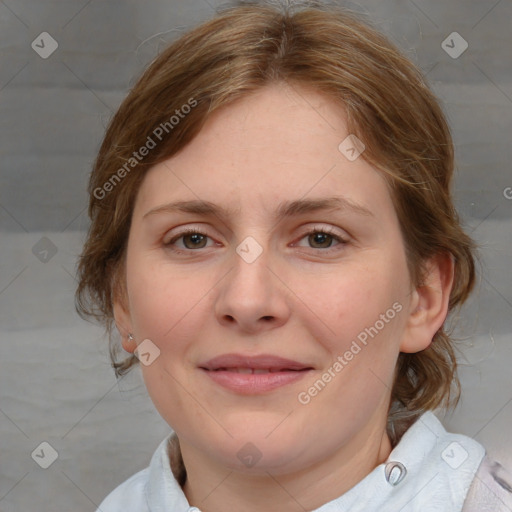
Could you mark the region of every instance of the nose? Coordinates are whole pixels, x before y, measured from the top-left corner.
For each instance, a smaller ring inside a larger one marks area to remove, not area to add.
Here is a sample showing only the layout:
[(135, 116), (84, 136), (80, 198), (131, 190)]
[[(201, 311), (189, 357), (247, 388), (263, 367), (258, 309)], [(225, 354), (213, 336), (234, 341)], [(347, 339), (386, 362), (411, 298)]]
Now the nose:
[(249, 263), (237, 254), (233, 255), (233, 268), (221, 282), (215, 305), (215, 314), (219, 323), (224, 326), (245, 333), (256, 334), (282, 326), (286, 323), (290, 315), (289, 294), (276, 269), (270, 268), (268, 256), (265, 251), (254, 261)]

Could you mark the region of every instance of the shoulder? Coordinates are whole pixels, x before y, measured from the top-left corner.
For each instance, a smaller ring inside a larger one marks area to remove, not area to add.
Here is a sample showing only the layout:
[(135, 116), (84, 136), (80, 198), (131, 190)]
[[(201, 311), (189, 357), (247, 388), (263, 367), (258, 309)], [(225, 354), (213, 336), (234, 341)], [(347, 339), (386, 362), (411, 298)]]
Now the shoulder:
[(467, 495), (464, 505), (463, 512), (480, 512), (484, 510), (491, 510), (494, 512), (510, 512), (512, 509), (512, 476), (510, 472), (499, 463), (486, 455), (482, 461), (472, 482)]
[(105, 498), (98, 508), (96, 512), (145, 512), (149, 511), (146, 498), (146, 489), (149, 473), (149, 467), (135, 474), (117, 487)]

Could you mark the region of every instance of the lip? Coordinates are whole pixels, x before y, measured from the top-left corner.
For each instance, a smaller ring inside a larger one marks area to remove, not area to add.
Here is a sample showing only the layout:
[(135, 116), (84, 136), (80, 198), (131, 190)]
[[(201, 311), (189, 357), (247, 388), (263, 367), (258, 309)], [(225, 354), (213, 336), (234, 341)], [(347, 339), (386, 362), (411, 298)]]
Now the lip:
[(216, 383), (239, 394), (262, 394), (292, 383), (302, 378), (313, 370), (312, 366), (297, 361), (266, 354), (252, 356), (237, 354), (226, 354), (214, 358), (200, 365), (199, 368), (211, 379)]

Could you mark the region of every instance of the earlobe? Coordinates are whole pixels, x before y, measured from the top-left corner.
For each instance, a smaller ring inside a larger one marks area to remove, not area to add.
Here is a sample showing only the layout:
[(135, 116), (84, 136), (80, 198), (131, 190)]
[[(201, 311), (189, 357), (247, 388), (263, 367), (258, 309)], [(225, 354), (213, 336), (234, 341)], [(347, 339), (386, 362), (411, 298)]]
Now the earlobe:
[(132, 328), (130, 315), (126, 308), (122, 305), (120, 301), (116, 299), (113, 304), (113, 312), (116, 326), (121, 336), (121, 341), (123, 349), (132, 354), (136, 348), (136, 343), (132, 334)]
[(128, 332), (128, 334), (124, 336), (122, 334), (122, 345), (124, 350), (130, 353), (134, 353), (134, 352), (137, 347), (135, 340), (132, 334)]
[(400, 348), (401, 352), (414, 353), (425, 349), (430, 345), (435, 334), (442, 326), (447, 316), (450, 294), (452, 289), (454, 277), (454, 262), (451, 254), (439, 254), (427, 262), (424, 282), (413, 291), (409, 315), (404, 336)]

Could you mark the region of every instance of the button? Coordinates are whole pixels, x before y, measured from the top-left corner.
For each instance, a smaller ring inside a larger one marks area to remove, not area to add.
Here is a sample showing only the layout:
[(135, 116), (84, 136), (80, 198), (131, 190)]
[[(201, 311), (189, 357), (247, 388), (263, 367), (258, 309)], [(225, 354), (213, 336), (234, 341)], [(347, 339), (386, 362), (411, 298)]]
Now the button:
[(385, 475), (386, 479), (391, 486), (396, 486), (403, 480), (407, 473), (407, 471), (405, 467), (402, 463), (398, 462), (388, 462), (385, 467)]

